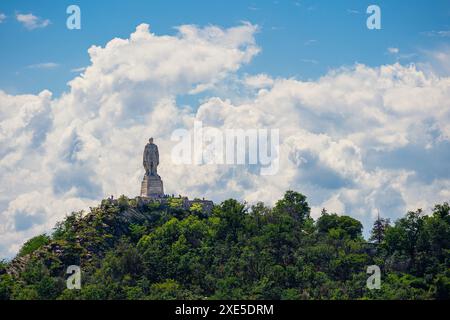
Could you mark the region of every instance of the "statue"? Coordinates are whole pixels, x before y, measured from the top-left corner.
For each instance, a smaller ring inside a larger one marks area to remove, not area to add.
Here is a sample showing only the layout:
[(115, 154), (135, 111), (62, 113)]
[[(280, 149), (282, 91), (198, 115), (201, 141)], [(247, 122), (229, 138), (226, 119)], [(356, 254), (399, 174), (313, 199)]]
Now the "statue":
[(143, 155), (143, 165), (145, 169), (146, 175), (158, 176), (157, 173), (157, 167), (159, 164), (159, 154), (157, 145), (153, 143), (153, 138), (149, 138), (149, 143), (146, 144)]
[(153, 143), (153, 138), (149, 138), (149, 143), (146, 144), (143, 155), (143, 165), (145, 169), (145, 174), (142, 181), (141, 188), (141, 196), (149, 198), (160, 198), (164, 196), (163, 182), (161, 178), (157, 173), (157, 167), (159, 164), (159, 153), (157, 145)]

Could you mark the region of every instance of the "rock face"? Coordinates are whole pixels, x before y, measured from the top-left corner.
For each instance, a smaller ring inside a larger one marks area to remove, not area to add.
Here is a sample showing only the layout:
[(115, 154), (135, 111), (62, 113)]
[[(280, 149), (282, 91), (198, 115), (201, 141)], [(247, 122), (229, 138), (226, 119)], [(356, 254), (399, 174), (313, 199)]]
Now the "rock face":
[[(103, 256), (104, 252), (112, 248), (122, 236), (130, 234), (130, 225), (134, 224), (141, 225), (151, 224), (158, 219), (160, 213), (149, 211), (144, 202), (138, 205), (130, 206), (121, 209), (119, 201), (107, 199), (102, 201), (100, 207), (92, 208), (90, 212), (76, 220), (70, 227), (70, 231), (74, 233), (73, 239), (69, 242), (67, 241), (53, 240), (50, 244), (46, 245), (27, 255), (14, 258), (8, 265), (5, 272), (14, 277), (24, 271), (30, 260), (38, 260), (43, 261), (48, 267), (53, 260), (59, 261), (61, 265), (66, 267), (73, 264), (83, 266), (87, 263), (91, 262), (92, 257), (97, 256)], [(74, 256), (78, 258), (75, 262), (73, 259)], [(152, 201), (146, 197), (148, 202)]]

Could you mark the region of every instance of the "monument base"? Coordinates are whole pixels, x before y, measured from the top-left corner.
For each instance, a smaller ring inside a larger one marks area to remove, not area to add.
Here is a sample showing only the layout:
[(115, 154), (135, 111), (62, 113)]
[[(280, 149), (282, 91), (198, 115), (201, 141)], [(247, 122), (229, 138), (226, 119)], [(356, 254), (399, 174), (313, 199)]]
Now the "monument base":
[(164, 196), (163, 183), (159, 175), (144, 175), (144, 177), (141, 186), (141, 197), (159, 197)]

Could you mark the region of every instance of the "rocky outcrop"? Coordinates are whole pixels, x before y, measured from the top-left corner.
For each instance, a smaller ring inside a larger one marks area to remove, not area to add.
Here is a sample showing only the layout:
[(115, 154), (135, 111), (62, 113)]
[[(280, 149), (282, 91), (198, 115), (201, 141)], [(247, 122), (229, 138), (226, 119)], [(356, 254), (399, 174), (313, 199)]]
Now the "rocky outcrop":
[[(40, 260), (49, 267), (56, 262), (59, 267), (52, 267), (53, 272), (63, 272), (67, 266), (74, 264), (82, 266), (91, 263), (95, 257), (101, 257), (119, 241), (121, 237), (130, 235), (130, 228), (132, 224), (144, 226), (154, 224), (165, 210), (170, 210), (168, 203), (170, 198), (151, 199), (143, 197), (138, 197), (134, 199), (120, 198), (116, 200), (110, 199), (103, 200), (99, 207), (91, 208), (90, 212), (73, 220), (69, 228), (73, 236), (63, 240), (53, 240), (48, 244), (27, 255), (14, 258), (6, 268), (6, 272), (14, 277), (20, 274), (31, 260)], [(189, 200), (183, 196), (181, 209), (188, 210), (193, 203), (201, 203), (205, 213), (212, 210), (213, 202), (205, 200)]]

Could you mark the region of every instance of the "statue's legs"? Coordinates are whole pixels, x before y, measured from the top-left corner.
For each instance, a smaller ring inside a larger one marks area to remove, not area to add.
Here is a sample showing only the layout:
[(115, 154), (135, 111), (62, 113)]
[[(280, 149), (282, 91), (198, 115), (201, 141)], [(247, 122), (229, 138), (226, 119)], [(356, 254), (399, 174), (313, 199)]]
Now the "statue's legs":
[(151, 162), (150, 165), (150, 175), (155, 175), (155, 167), (153, 162)]

